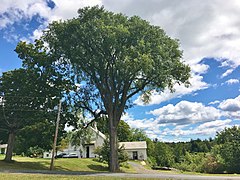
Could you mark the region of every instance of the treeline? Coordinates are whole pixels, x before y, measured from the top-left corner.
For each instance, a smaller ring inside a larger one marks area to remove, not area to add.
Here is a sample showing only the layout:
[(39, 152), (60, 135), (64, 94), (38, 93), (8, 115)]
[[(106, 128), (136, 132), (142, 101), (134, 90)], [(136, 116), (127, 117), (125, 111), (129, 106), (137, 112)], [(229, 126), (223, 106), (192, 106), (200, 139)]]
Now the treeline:
[(185, 171), (189, 171), (209, 173), (240, 173), (240, 128), (235, 126), (231, 128), (227, 128), (222, 131), (217, 133), (216, 137), (214, 139), (204, 140), (196, 139), (198, 140), (192, 140), (188, 142), (166, 143), (160, 142), (156, 139), (148, 144), (148, 148), (150, 148), (148, 152), (149, 159), (149, 163), (153, 166), (164, 167), (172, 167), (181, 170)]

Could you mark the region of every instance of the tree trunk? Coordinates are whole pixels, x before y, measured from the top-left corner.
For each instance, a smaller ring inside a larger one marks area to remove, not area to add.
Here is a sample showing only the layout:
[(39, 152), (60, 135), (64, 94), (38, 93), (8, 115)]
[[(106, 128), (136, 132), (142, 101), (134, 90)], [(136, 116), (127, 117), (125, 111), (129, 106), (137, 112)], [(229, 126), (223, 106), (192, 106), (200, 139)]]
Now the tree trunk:
[(109, 126), (110, 138), (109, 136), (110, 140), (110, 151), (109, 168), (110, 172), (119, 172), (120, 168), (119, 170), (118, 156), (118, 152), (117, 135), (117, 126), (115, 124), (117, 123), (114, 123), (114, 119), (111, 117), (109, 117)]
[(13, 149), (14, 145), (15, 137), (15, 133), (16, 132), (12, 131), (9, 133), (8, 142), (8, 143), (6, 155), (4, 161), (9, 162), (13, 161), (12, 160)]

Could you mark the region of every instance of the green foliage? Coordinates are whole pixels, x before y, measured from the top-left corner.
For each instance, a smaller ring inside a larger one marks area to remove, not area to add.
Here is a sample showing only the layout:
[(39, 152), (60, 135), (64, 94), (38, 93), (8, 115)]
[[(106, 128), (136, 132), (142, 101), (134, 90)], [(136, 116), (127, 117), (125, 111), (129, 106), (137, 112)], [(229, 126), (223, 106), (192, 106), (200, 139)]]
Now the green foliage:
[(219, 145), (217, 147), (217, 152), (221, 157), (223, 159), (224, 163), (225, 170), (229, 173), (240, 173), (240, 155), (239, 157), (240, 151), (240, 128), (235, 126), (234, 126), (230, 128), (226, 128), (222, 131), (217, 133), (216, 140), (216, 141)]
[(194, 153), (195, 152), (208, 152), (210, 151), (208, 141), (203, 141), (199, 139), (195, 139), (197, 140), (191, 140), (190, 143), (190, 152)]
[(131, 141), (146, 141), (148, 138), (145, 132), (144, 131), (144, 130), (138, 128), (135, 128), (131, 129), (132, 133), (131, 132), (132, 138), (131, 136)]
[[(109, 140), (107, 140), (109, 139), (105, 140), (103, 145), (102, 147), (98, 147), (95, 151), (94, 153), (98, 155), (98, 160), (101, 162), (105, 162), (109, 163), (110, 159), (110, 151)], [(128, 161), (128, 156), (127, 152), (124, 151), (124, 147), (122, 146), (118, 146), (118, 163), (122, 164), (123, 163)]]
[[(17, 139), (16, 151), (20, 153), (22, 152), (26, 152), (28, 148), (38, 145), (47, 150), (50, 149), (51, 145), (49, 141), (53, 139), (52, 136), (54, 133), (53, 126), (55, 126), (56, 114), (56, 107), (66, 91), (70, 86), (69, 80), (63, 79), (64, 71), (59, 68), (58, 63), (54, 62), (57, 58), (50, 54), (48, 48), (43, 45), (43, 41), (37, 39), (34, 44), (28, 44), (25, 42), (19, 42), (15, 50), (18, 54), (18, 56), (23, 62), (23, 68), (17, 69), (12, 71), (4, 72), (0, 80), (0, 96), (4, 98), (0, 104), (0, 131), (4, 131), (10, 137), (8, 141), (9, 147), (7, 153), (8, 161), (10, 160), (14, 144), (15, 136), (18, 135)], [(64, 133), (64, 126), (67, 121), (69, 122), (73, 119), (70, 118), (67, 105), (64, 101), (62, 107), (61, 119), (59, 129), (59, 134)], [(48, 140), (43, 142), (37, 138), (30, 138), (30, 142), (27, 139), (34, 136), (43, 137)], [(29, 134), (25, 133), (29, 130)]]
[[(102, 108), (107, 112), (110, 123), (110, 135), (111, 153), (112, 161), (116, 161), (117, 151), (116, 133), (121, 116), (125, 109), (131, 107), (131, 98), (138, 93), (149, 94), (154, 90), (161, 91), (168, 87), (172, 91), (175, 83), (189, 85), (190, 67), (181, 61), (182, 53), (179, 49), (179, 45), (178, 41), (167, 36), (163, 30), (157, 26), (150, 25), (150, 23), (136, 16), (128, 17), (121, 14), (115, 14), (97, 6), (79, 9), (77, 18), (75, 18), (50, 24), (42, 39), (49, 45), (50, 51), (53, 55), (67, 64), (71, 63), (79, 84), (85, 84), (86, 89), (91, 89), (96, 99), (101, 99)], [(111, 162), (112, 172), (118, 168), (117, 162)], [(90, 112), (92, 108), (84, 106)]]
[[(119, 142), (122, 142), (131, 141), (132, 136), (132, 132), (130, 127), (125, 121), (121, 120), (120, 120), (118, 125), (117, 132), (117, 137)], [(110, 135), (109, 132), (109, 120), (108, 118), (104, 116), (105, 117), (103, 117), (96, 119), (97, 124), (97, 128), (104, 134), (109, 136)]]
[(174, 162), (174, 158), (173, 151), (170, 146), (169, 146), (166, 144), (161, 142), (157, 142), (155, 145), (155, 157), (157, 165), (157, 166), (161, 166), (170, 167), (172, 166)]
[(187, 152), (185, 143), (184, 143), (178, 142), (180, 143), (177, 143), (174, 147), (173, 151), (175, 159), (175, 162), (178, 163), (182, 162), (186, 153)]
[[(18, 154), (27, 153), (28, 149), (31, 147), (35, 147), (37, 146), (47, 151), (51, 149), (52, 149), (53, 137), (53, 133), (54, 135), (55, 128), (54, 124), (43, 118), (44, 119), (40, 119), (32, 124), (27, 125), (20, 130), (19, 131), (16, 138), (15, 147), (15, 152)], [(59, 137), (61, 137), (63, 133), (63, 131), (59, 131)], [(55, 115), (51, 118), (55, 119)]]
[(45, 150), (37, 146), (33, 146), (35, 147), (30, 147), (27, 152), (26, 155), (26, 156), (31, 157), (42, 157), (44, 151)]
[(205, 161), (203, 167), (203, 171), (206, 173), (222, 173), (224, 170), (224, 164), (223, 160), (220, 156), (216, 154), (217, 155), (210, 153), (206, 155)]
[(181, 163), (178, 163), (174, 164), (174, 167), (181, 170), (185, 171), (198, 172), (204, 172), (205, 155), (204, 153), (192, 153), (186, 152), (186, 156), (185, 154), (184, 159)]

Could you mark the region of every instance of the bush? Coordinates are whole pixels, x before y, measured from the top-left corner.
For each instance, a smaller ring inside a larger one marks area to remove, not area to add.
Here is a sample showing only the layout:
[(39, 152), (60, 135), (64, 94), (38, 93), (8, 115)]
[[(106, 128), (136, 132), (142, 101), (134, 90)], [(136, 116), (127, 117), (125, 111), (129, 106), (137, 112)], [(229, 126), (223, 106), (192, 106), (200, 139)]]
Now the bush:
[(223, 164), (220, 156), (216, 156), (212, 154), (208, 154), (205, 159), (205, 161), (203, 165), (203, 171), (206, 173), (222, 173), (224, 169), (224, 164)]
[(31, 157), (43, 157), (44, 150), (41, 148), (37, 146), (33, 146), (35, 147), (30, 147), (27, 152), (26, 155), (26, 156)]
[(204, 172), (204, 168), (202, 167), (204, 167), (205, 159), (205, 154), (203, 153), (196, 153), (192, 154), (187, 152), (185, 156), (184, 155), (184, 160), (180, 163), (178, 163), (174, 164), (174, 167), (180, 170), (186, 171), (199, 172)]
[[(110, 149), (109, 140), (105, 140), (103, 146), (101, 147), (96, 148), (94, 152), (94, 153), (98, 155), (98, 160), (101, 162), (107, 162), (109, 164), (110, 153)], [(127, 152), (124, 151), (124, 147), (122, 146), (120, 147), (118, 147), (118, 161), (120, 165), (125, 162), (128, 161), (128, 156)]]

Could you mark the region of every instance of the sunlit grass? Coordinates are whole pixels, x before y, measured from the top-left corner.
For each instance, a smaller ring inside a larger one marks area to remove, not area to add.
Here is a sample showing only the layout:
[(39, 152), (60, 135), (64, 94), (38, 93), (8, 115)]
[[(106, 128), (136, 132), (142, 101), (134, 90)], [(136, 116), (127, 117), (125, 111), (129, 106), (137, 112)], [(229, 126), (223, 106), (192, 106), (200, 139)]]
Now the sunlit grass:
[[(118, 177), (108, 177), (104, 176), (104, 177), (99, 176), (95, 177), (88, 176), (70, 175), (44, 175), (36, 174), (38, 175), (32, 174), (10, 174), (0, 173), (0, 180), (4, 179), (7, 180), (20, 180), (18, 179), (25, 180), (30, 180), (28, 179), (35, 180), (53, 180), (57, 179), (64, 180), (68, 179), (75, 180), (145, 180), (146, 178), (136, 178)], [(148, 180), (152, 180), (157, 179), (155, 178), (147, 178)], [(157, 178), (158, 180), (162, 180), (158, 178)]]
[[(108, 171), (107, 164), (102, 163), (92, 160), (94, 159), (90, 159), (70, 158), (72, 159), (64, 158), (60, 158), (55, 160), (54, 165), (54, 170), (61, 171), (73, 171), (94, 172), (106, 172)], [(49, 170), (51, 161), (50, 159), (36, 158), (23, 157), (15, 156), (13, 158), (13, 162), (11, 163), (7, 163), (3, 161), (4, 157), (1, 154), (0, 159), (0, 169), (15, 170)], [(124, 172), (134, 172), (130, 165), (127, 169), (127, 167), (123, 167), (121, 170)]]

